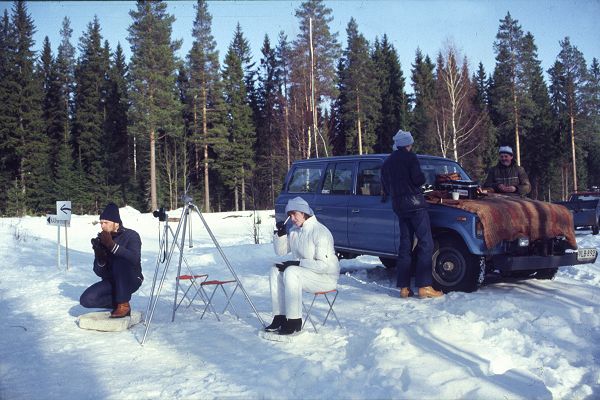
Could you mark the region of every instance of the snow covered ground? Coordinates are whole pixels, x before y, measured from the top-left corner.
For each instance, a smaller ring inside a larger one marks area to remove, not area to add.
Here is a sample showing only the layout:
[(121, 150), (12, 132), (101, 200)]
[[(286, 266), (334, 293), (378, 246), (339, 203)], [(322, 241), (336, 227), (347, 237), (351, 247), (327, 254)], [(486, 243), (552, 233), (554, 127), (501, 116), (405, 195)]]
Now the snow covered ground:
[[(110, 399), (305, 398), (516, 399), (600, 399), (600, 263), (560, 269), (554, 281), (501, 282), (488, 285), (475, 293), (451, 293), (438, 300), (399, 299), (393, 278), (372, 256), (343, 261), (336, 310), (344, 328), (329, 323), (317, 333), (306, 333), (293, 343), (277, 343), (259, 338), (260, 322), (239, 292), (234, 297), (241, 319), (227, 312), (218, 322), (211, 314), (200, 320), (200, 306), (179, 310), (171, 323), (177, 262), (172, 262), (144, 346), (140, 345), (146, 327), (142, 323), (125, 332), (109, 333), (79, 329), (75, 319), (86, 311), (77, 302), (82, 291), (96, 280), (91, 267), (93, 255), (89, 240), (98, 233), (97, 216), (73, 216), (69, 230), (70, 269), (65, 271), (63, 251), (60, 270), (56, 265), (56, 227), (47, 225), (44, 218), (0, 219), (0, 399)], [(273, 212), (261, 212), (261, 244), (253, 245), (252, 212), (204, 214), (205, 217), (263, 319), (271, 322), (267, 269), (276, 259), (269, 240), (274, 225)], [(124, 224), (141, 234), (143, 267), (146, 280), (131, 302), (135, 309), (146, 312), (158, 253), (158, 220), (128, 207), (120, 210)], [(230, 278), (230, 274), (198, 217), (194, 217), (193, 230), (194, 247), (186, 250), (185, 257), (195, 272), (207, 272), (211, 278)], [(579, 245), (600, 247), (600, 237), (578, 231)], [(325, 312), (320, 304), (316, 314)]]

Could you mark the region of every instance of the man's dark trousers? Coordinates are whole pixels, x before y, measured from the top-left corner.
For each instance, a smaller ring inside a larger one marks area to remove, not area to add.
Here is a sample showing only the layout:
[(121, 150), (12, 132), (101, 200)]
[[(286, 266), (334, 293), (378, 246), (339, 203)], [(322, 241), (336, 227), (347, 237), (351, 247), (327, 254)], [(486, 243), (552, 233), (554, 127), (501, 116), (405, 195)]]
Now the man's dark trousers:
[(432, 285), (432, 255), (434, 246), (431, 233), (429, 216), (426, 208), (407, 213), (398, 216), (400, 232), (400, 238), (399, 253), (396, 264), (398, 273), (397, 280), (397, 287), (410, 287), (413, 235), (417, 237), (418, 242), (414, 252), (416, 258), (415, 273), (415, 283), (416, 287), (424, 287)]
[(138, 278), (131, 267), (122, 266), (113, 267), (109, 278), (103, 278), (101, 281), (94, 284), (84, 291), (80, 298), (81, 305), (87, 308), (113, 308), (116, 304), (130, 301), (132, 295), (141, 285), (142, 281)]

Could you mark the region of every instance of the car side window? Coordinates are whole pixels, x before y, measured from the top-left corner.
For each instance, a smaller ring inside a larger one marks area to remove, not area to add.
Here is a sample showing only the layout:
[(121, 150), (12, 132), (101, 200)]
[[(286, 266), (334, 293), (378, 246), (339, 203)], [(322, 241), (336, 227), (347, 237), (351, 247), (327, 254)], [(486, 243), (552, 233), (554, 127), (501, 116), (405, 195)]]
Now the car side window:
[(382, 191), (381, 178), (381, 171), (382, 161), (368, 161), (366, 162), (360, 162), (357, 180), (357, 195), (372, 196), (380, 196)]
[(352, 194), (353, 176), (353, 163), (330, 163), (327, 168), (325, 174), (325, 178), (321, 192), (323, 194)]
[(319, 183), (323, 172), (322, 166), (300, 166), (295, 168), (290, 179), (288, 186), (288, 193), (312, 193), (316, 192)]

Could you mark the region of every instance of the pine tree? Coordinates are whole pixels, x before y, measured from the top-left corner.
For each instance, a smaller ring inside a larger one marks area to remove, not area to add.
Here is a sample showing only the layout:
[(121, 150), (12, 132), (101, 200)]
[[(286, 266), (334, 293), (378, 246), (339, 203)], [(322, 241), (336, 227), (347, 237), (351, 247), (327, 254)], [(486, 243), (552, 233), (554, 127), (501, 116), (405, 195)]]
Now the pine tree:
[(517, 20), (513, 19), (508, 12), (504, 19), (500, 21), (500, 26), (494, 44), (494, 49), (496, 53), (496, 65), (493, 75), (493, 84), (490, 90), (491, 113), (493, 122), (498, 129), (499, 145), (514, 145), (516, 163), (520, 165), (521, 161), (520, 138), (524, 124), (523, 117), (528, 100), (524, 83), (522, 59), (523, 45), (523, 31)]
[(69, 18), (65, 17), (60, 31), (61, 37), (61, 42), (58, 48), (58, 52), (56, 60), (56, 66), (58, 79), (61, 83), (62, 113), (60, 117), (63, 121), (63, 140), (70, 141), (71, 127), (71, 117), (73, 113), (73, 99), (75, 87), (75, 49), (71, 42), (72, 31)]
[(9, 132), (14, 126), (15, 122), (11, 114), (11, 105), (14, 98), (14, 88), (13, 71), (11, 67), (12, 60), (14, 53), (14, 36), (8, 12), (5, 8), (0, 25), (0, 185), (8, 189), (0, 192), (0, 215), (4, 214), (8, 201), (7, 193), (14, 182), (16, 156), (12, 150), (9, 141)]
[(486, 177), (486, 171), (488, 167), (494, 165), (497, 161), (497, 155), (496, 132), (489, 115), (489, 105), (488, 94), (490, 81), (488, 78), (482, 63), (480, 62), (476, 73), (472, 78), (474, 86), (475, 94), (472, 100), (474, 109), (479, 113), (482, 119), (478, 131), (475, 135), (481, 142), (480, 147), (474, 156), (474, 160), (468, 169), (473, 179), (483, 181)]
[(128, 129), (128, 120), (129, 102), (127, 86), (128, 69), (122, 47), (119, 43), (114, 54), (112, 63), (108, 72), (108, 77), (106, 99), (106, 120), (105, 127), (106, 149), (111, 156), (105, 159), (105, 168), (107, 172), (107, 182), (109, 186), (117, 188), (121, 195), (122, 204), (132, 203), (139, 208), (138, 199), (135, 195), (130, 193), (131, 172), (133, 165), (131, 157), (132, 153), (132, 147), (129, 142)]
[(138, 158), (137, 165), (144, 168), (134, 172), (146, 185), (149, 190), (150, 208), (157, 209), (159, 199), (165, 199), (166, 193), (159, 193), (157, 167), (157, 141), (160, 134), (173, 136), (182, 135), (181, 118), (181, 105), (177, 95), (176, 78), (177, 66), (174, 52), (181, 46), (180, 41), (171, 41), (172, 25), (175, 19), (166, 12), (167, 4), (162, 1), (153, 2), (137, 1), (135, 10), (130, 11), (133, 22), (130, 26), (128, 39), (131, 45), (132, 53), (130, 65), (130, 77), (132, 88), (130, 93), (131, 105), (129, 116), (132, 132)]
[(344, 65), (343, 72), (340, 78), (340, 92), (345, 91), (341, 105), (343, 135), (345, 139), (345, 154), (355, 154), (372, 153), (376, 140), (376, 129), (379, 125), (380, 112), (381, 108), (379, 86), (374, 63), (370, 55), (369, 44), (362, 34), (360, 34), (355, 20), (352, 17), (347, 27), (347, 47), (344, 52)]
[(42, 87), (41, 82), (43, 74), (35, 69), (35, 62), (36, 56), (33, 50), (34, 43), (33, 36), (35, 29), (33, 22), (28, 13), (24, 2), (15, 2), (13, 7), (12, 24), (14, 31), (14, 57), (12, 66), (15, 92), (14, 101), (9, 106), (14, 119), (11, 124), (16, 130), (9, 132), (7, 144), (14, 150), (17, 158), (17, 183), (16, 188), (20, 193), (14, 195), (22, 199), (20, 211), (24, 213), (28, 212), (41, 213), (52, 207), (51, 188), (51, 171), (48, 155), (48, 142), (43, 130), (42, 107)]
[(102, 206), (109, 191), (105, 158), (110, 157), (104, 146), (105, 142), (104, 131), (106, 95), (106, 81), (108, 70), (108, 61), (106, 53), (102, 46), (101, 30), (98, 18), (96, 17), (88, 25), (86, 30), (80, 40), (80, 54), (75, 71), (76, 88), (74, 98), (74, 111), (72, 140), (76, 158), (77, 168), (81, 170), (80, 176), (84, 175), (86, 180), (78, 182), (84, 189), (84, 198), (79, 200), (84, 208), (89, 212), (97, 212)]
[(439, 148), (436, 144), (435, 139), (435, 130), (432, 116), (434, 104), (435, 82), (433, 74), (435, 67), (428, 56), (423, 57), (421, 50), (417, 47), (415, 61), (412, 65), (411, 76), (412, 84), (414, 92), (414, 105), (412, 119), (412, 132), (415, 137), (415, 150), (423, 153), (436, 155), (440, 154)]
[[(585, 97), (585, 89), (587, 82), (587, 69), (585, 60), (581, 52), (572, 44), (567, 36), (564, 40), (560, 41), (561, 50), (553, 67), (548, 71), (551, 77), (551, 91), (554, 95), (553, 100), (559, 123), (561, 135), (569, 138), (567, 142), (571, 153), (572, 187), (574, 191), (578, 191), (578, 179), (581, 178), (577, 172), (577, 155), (583, 149), (577, 149), (577, 143), (579, 132), (579, 123), (585, 119), (583, 104)], [(565, 196), (570, 186), (565, 181), (564, 188)], [(580, 167), (585, 165), (584, 161)]]
[(290, 127), (290, 95), (291, 77), (292, 49), (285, 34), (282, 30), (279, 34), (276, 50), (277, 69), (276, 74), (278, 78), (279, 86), (278, 90), (279, 97), (278, 101), (280, 105), (280, 119), (281, 129), (285, 142), (286, 170), (290, 168), (292, 156), (291, 138), (292, 134)]
[(193, 147), (193, 173), (198, 184), (202, 175), (204, 204), (204, 210), (210, 211), (211, 188), (210, 171), (213, 167), (215, 155), (214, 146), (225, 140), (226, 130), (223, 123), (224, 115), (224, 106), (221, 93), (222, 89), (220, 73), (219, 56), (214, 38), (211, 31), (212, 17), (208, 11), (207, 1), (199, 0), (196, 6), (197, 13), (192, 33), (194, 40), (188, 58), (188, 62), (190, 73), (189, 92), (186, 96), (191, 120), (190, 122), (191, 138)]
[[(42, 53), (40, 60), (40, 72), (43, 77), (43, 95), (42, 112), (44, 127), (44, 132), (49, 144), (49, 149), (59, 149), (60, 145), (63, 141), (63, 113), (60, 82), (53, 57), (50, 42), (46, 35), (44, 42)], [(58, 161), (58, 152), (50, 151), (49, 157), (52, 175), (52, 179), (55, 179)], [(59, 194), (54, 192), (55, 196)]]
[(393, 136), (400, 129), (409, 130), (409, 105), (408, 96), (405, 90), (405, 80), (398, 57), (397, 51), (389, 41), (387, 35), (384, 34), (381, 43), (376, 39), (374, 46), (373, 59), (375, 63), (375, 69), (378, 77), (380, 90), (381, 119), (376, 129), (377, 141), (374, 147), (375, 153), (386, 153), (391, 151), (393, 142)]
[(72, 118), (74, 110), (75, 74), (75, 49), (71, 42), (72, 31), (69, 18), (65, 17), (60, 31), (61, 41), (59, 45), (56, 59), (55, 68), (59, 89), (59, 94), (53, 112), (56, 125), (60, 127), (60, 141), (55, 148), (57, 152), (54, 171), (55, 187), (60, 189), (63, 198), (72, 200), (73, 211), (81, 213), (88, 211), (84, 206), (83, 198), (87, 197), (87, 186), (85, 181), (79, 181), (79, 176), (75, 172), (72, 143)]
[(586, 127), (589, 134), (589, 141), (587, 146), (588, 152), (588, 161), (587, 165), (588, 173), (588, 184), (591, 188), (593, 186), (600, 187), (600, 65), (597, 58), (594, 57), (588, 71), (588, 76), (585, 105), (587, 112), (587, 123)]
[(302, 3), (295, 13), (300, 22), (300, 32), (293, 44), (293, 67), (292, 76), (293, 86), (292, 101), (296, 103), (294, 108), (299, 111), (297, 126), (305, 136), (297, 142), (303, 156), (308, 157), (312, 154), (317, 156), (323, 153), (323, 148), (319, 151), (319, 145), (323, 144), (323, 140), (319, 136), (318, 128), (319, 120), (319, 108), (323, 102), (335, 99), (337, 96), (335, 82), (336, 67), (335, 63), (340, 54), (340, 46), (337, 40), (337, 33), (330, 33), (329, 24), (333, 21), (332, 10), (321, 0), (310, 0)]
[(268, 35), (265, 35), (261, 51), (262, 55), (258, 72), (257, 104), (259, 108), (259, 113), (255, 123), (257, 130), (257, 136), (255, 150), (255, 158), (256, 168), (252, 188), (255, 205), (261, 208), (269, 208), (274, 206), (275, 193), (280, 184), (280, 176), (285, 173), (285, 162), (286, 158), (284, 133), (285, 125), (281, 121), (284, 106), (279, 95), (282, 84), (280, 79), (276, 49), (272, 47)]
[(244, 42), (238, 37), (242, 31), (236, 30), (235, 36), (230, 45), (225, 58), (223, 74), (224, 89), (227, 113), (227, 127), (229, 138), (229, 143), (219, 149), (219, 168), (224, 180), (223, 183), (234, 192), (234, 206), (236, 211), (240, 210), (240, 200), (242, 210), (245, 210), (245, 187), (246, 179), (251, 173), (254, 166), (253, 159), (253, 150), (256, 137), (255, 129), (252, 122), (252, 110), (247, 101), (247, 96), (242, 65), (242, 59), (238, 56), (243, 52), (235, 45)]
[(552, 125), (552, 115), (548, 90), (543, 77), (543, 71), (537, 55), (537, 48), (532, 34), (528, 32), (523, 39), (522, 59), (523, 71), (523, 80), (526, 91), (523, 113), (523, 165), (528, 173), (532, 186), (531, 197), (536, 198), (544, 197), (550, 187), (551, 179), (557, 175), (550, 172), (557, 170), (560, 166), (556, 160), (560, 158), (559, 138)]

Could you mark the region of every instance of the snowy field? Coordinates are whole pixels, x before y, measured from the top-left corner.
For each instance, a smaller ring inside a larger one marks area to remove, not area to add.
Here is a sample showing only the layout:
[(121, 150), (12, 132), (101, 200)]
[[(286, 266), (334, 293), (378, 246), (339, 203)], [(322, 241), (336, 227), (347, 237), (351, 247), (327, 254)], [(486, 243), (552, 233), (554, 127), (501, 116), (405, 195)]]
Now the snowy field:
[[(305, 333), (294, 343), (271, 342), (259, 337), (260, 323), (239, 291), (233, 299), (241, 318), (225, 312), (220, 322), (211, 314), (200, 320), (201, 304), (177, 311), (175, 321), (171, 321), (177, 262), (171, 262), (145, 344), (140, 345), (146, 327), (141, 323), (127, 331), (114, 333), (84, 330), (77, 327), (76, 318), (87, 311), (77, 303), (82, 291), (97, 280), (92, 271), (93, 252), (89, 240), (98, 233), (97, 216), (73, 216), (69, 230), (70, 269), (65, 271), (63, 251), (60, 270), (56, 264), (56, 227), (47, 225), (44, 218), (0, 219), (0, 399), (209, 399), (213, 398), (358, 399), (600, 399), (600, 263), (560, 269), (554, 281), (496, 282), (475, 293), (451, 293), (440, 299), (399, 299), (393, 278), (372, 256), (343, 261), (336, 310), (344, 328), (329, 322), (317, 333)], [(270, 240), (274, 223), (272, 211), (261, 212), (261, 244), (253, 245), (252, 212), (204, 214), (211, 228), (263, 319), (271, 322), (268, 268), (276, 259)], [(125, 207), (120, 213), (125, 226), (138, 230), (142, 238), (142, 263), (146, 281), (132, 299), (133, 308), (146, 313), (158, 254), (158, 219)], [(206, 272), (213, 278), (230, 278), (230, 273), (197, 216), (193, 223), (193, 248), (185, 250), (186, 259), (195, 273)], [(576, 235), (580, 246), (600, 247), (600, 237), (583, 230)], [(320, 305), (316, 315), (324, 315)]]

